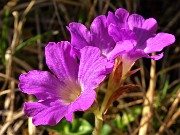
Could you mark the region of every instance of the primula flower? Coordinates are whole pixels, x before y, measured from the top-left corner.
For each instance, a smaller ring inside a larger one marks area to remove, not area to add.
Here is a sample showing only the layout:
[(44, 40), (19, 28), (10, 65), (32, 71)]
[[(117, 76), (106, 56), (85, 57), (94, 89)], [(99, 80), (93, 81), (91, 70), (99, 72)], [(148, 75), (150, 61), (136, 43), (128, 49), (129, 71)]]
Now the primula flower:
[(121, 47), (125, 46), (124, 47), (128, 46), (130, 48), (129, 49), (128, 53), (123, 54), (122, 57), (124, 74), (129, 70), (134, 62), (138, 59), (142, 57), (151, 58), (155, 60), (157, 60), (163, 57), (163, 53), (153, 56), (151, 56), (147, 55), (154, 52), (158, 52), (163, 50), (163, 48), (175, 42), (175, 38), (174, 35), (166, 33), (161, 32), (156, 34), (157, 29), (158, 25), (155, 19), (153, 18), (145, 19), (141, 16), (137, 14), (133, 14), (129, 16), (129, 14), (127, 10), (121, 8), (116, 10), (114, 15), (112, 12), (108, 12), (107, 23), (109, 27), (108, 26), (108, 31), (116, 43), (116, 47), (121, 46)]
[(90, 31), (82, 24), (73, 22), (69, 24), (68, 29), (71, 35), (71, 44), (78, 50), (85, 46), (94, 46), (100, 48), (102, 54), (106, 56), (108, 60), (113, 60), (120, 55), (122, 59), (123, 63), (123, 75), (129, 71), (133, 64), (136, 60), (142, 57), (151, 58), (157, 60), (163, 57), (163, 53), (153, 56), (147, 55), (153, 52), (157, 52), (162, 51), (163, 48), (175, 42), (175, 38), (174, 35), (166, 33), (160, 33), (156, 34), (157, 27), (157, 23), (155, 19), (151, 18), (145, 20), (143, 17), (137, 14), (133, 14), (129, 16), (129, 12), (124, 9), (120, 8), (115, 11), (115, 14), (109, 11), (107, 18), (103, 15), (97, 16), (93, 21), (90, 27)]
[(26, 102), (24, 105), (24, 111), (27, 116), (32, 117), (34, 125), (50, 125), (52, 126), (56, 124), (64, 117), (69, 121), (72, 121), (72, 116), (74, 111), (80, 110), (84, 111), (91, 107), (96, 97), (96, 92), (93, 90), (104, 80), (106, 73), (106, 65), (108, 65), (107, 59), (101, 55), (101, 51), (97, 48), (88, 46), (81, 49), (80, 52), (80, 62), (78, 63), (74, 52), (72, 46), (69, 42), (65, 41), (57, 43), (51, 42), (45, 47), (45, 52), (46, 62), (51, 72), (45, 71), (40, 71), (36, 70), (30, 71), (26, 74), (22, 74), (19, 79), (20, 80), (19, 87), (24, 93), (31, 94), (35, 95), (39, 102)]
[(78, 50), (84, 47), (85, 46), (91, 46), (98, 47), (101, 51), (102, 54), (107, 57), (108, 60), (114, 60), (114, 58), (121, 54), (127, 52), (125, 51), (129, 50), (129, 47), (125, 47), (121, 48), (122, 46), (115, 47), (116, 44), (112, 37), (109, 35), (108, 30), (107, 19), (105, 15), (100, 15), (94, 19), (90, 26), (90, 30), (87, 29), (83, 24), (74, 22), (70, 23), (68, 27), (66, 28), (70, 31), (71, 37), (71, 43), (76, 50)]

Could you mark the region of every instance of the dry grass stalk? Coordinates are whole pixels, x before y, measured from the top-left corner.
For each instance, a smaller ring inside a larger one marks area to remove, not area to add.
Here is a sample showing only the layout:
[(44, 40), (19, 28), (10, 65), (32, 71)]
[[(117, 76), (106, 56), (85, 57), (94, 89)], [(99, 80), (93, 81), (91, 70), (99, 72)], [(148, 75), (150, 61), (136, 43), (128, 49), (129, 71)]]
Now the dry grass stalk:
[(24, 112), (21, 111), (17, 113), (14, 113), (11, 119), (12, 120), (10, 120), (5, 123), (4, 124), (1, 128), (0, 131), (0, 135), (4, 135), (4, 134), (7, 129), (8, 127), (9, 129), (9, 127), (14, 121), (18, 119), (24, 115)]
[(171, 106), (166, 117), (164, 121), (159, 129), (158, 133), (157, 134), (157, 135), (161, 135), (164, 131), (165, 129), (170, 127), (171, 124), (172, 126), (172, 124), (175, 120), (180, 114), (180, 109), (177, 110), (175, 114), (175, 111), (177, 108), (180, 101), (180, 91), (178, 91), (177, 96)]
[(54, 1), (56, 0), (53, 0), (53, 3), (55, 11), (56, 16), (58, 20), (58, 22), (60, 26), (62, 32), (65, 39), (67, 39), (67, 37), (63, 24), (61, 19), (59, 13), (57, 5), (58, 4)]
[[(150, 77), (150, 81), (148, 90), (146, 94), (146, 98), (144, 100), (144, 104), (143, 108), (141, 121), (140, 124), (141, 125), (143, 125), (140, 129), (139, 131), (139, 135), (146, 135), (147, 133), (148, 128), (151, 122), (150, 120), (153, 114), (152, 109), (153, 102), (154, 92), (156, 85), (156, 61), (152, 60), (151, 61)], [(146, 121), (149, 121), (145, 124), (144, 125), (142, 124), (146, 122)]]
[(119, 109), (122, 109), (128, 107), (136, 105), (141, 104), (143, 103), (143, 99), (138, 99), (140, 100), (136, 100), (128, 103), (120, 104), (116, 107)]

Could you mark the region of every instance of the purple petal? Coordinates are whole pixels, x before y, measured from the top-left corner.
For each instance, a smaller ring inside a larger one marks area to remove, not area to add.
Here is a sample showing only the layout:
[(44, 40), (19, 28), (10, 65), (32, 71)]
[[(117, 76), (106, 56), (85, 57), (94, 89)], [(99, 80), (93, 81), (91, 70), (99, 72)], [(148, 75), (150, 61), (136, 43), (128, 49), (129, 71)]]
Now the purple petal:
[(163, 57), (163, 53), (158, 54), (153, 56), (146, 57), (149, 58), (150, 58), (154, 60), (158, 60), (162, 58)]
[(126, 9), (120, 8), (115, 11), (115, 15), (121, 20), (123, 21), (121, 22), (125, 22), (127, 19), (129, 15), (129, 13)]
[(127, 28), (127, 26), (126, 22), (129, 15), (129, 12), (126, 10), (122, 8), (120, 8), (116, 10), (115, 15), (111, 12), (108, 12), (107, 20), (107, 24), (110, 25), (111, 23), (121, 28)]
[(143, 24), (142, 26), (142, 30), (143, 29), (147, 30), (150, 34), (155, 34), (158, 26), (157, 21), (153, 18), (148, 18), (150, 19), (146, 19)]
[(144, 44), (148, 38), (152, 37), (156, 31), (157, 27), (157, 23), (155, 19), (152, 18), (145, 20), (144, 19), (142, 16), (135, 14), (133, 14), (129, 16), (128, 20), (129, 28), (135, 32), (136, 36), (137, 43), (136, 48), (143, 50), (145, 48)]
[(108, 27), (109, 35), (111, 35), (115, 42), (121, 41), (124, 40), (135, 40), (136, 38), (136, 36), (134, 32), (128, 29), (120, 28), (117, 26), (113, 24), (110, 24), (109, 29)]
[(130, 57), (132, 57), (130, 58), (134, 60), (132, 61), (134, 61), (143, 57), (150, 58), (154, 60), (158, 60), (162, 58), (163, 57), (163, 53), (162, 53), (152, 56), (149, 55), (144, 52), (139, 50), (140, 51), (136, 51), (133, 55), (133, 52)]
[(91, 37), (90, 34), (89, 30), (82, 24), (81, 23), (77, 23), (73, 22), (74, 23), (70, 23), (68, 27), (67, 27), (70, 32), (71, 36), (71, 43), (76, 49), (80, 49), (84, 47), (85, 46), (89, 46), (90, 44)]
[(107, 55), (107, 53), (113, 49), (115, 45), (114, 41), (113, 40), (109, 35), (108, 32), (107, 23), (106, 16), (102, 15), (97, 17), (96, 17), (92, 23), (90, 27), (92, 42), (92, 46), (94, 46), (100, 48), (100, 50), (101, 50), (103, 54)]
[(145, 48), (144, 44), (148, 38), (153, 37), (156, 32), (157, 28), (158, 24), (157, 26), (157, 21), (155, 19), (151, 18), (147, 19), (146, 19), (143, 24), (142, 27), (143, 28), (134, 28), (135, 34), (136, 32), (137, 42), (137, 48), (139, 49), (143, 49)]
[(89, 46), (87, 46), (80, 50), (81, 54), (80, 64), (79, 68), (78, 79), (80, 83), (84, 89), (90, 88), (93, 89), (97, 87), (104, 79), (105, 78), (107, 73), (106, 70), (106, 65), (107, 67), (109, 63), (108, 63), (106, 58), (102, 56), (101, 57), (101, 52), (98, 48)]
[(134, 51), (133, 49), (125, 55), (124, 60), (128, 59), (128, 60), (132, 62), (130, 63), (132, 63), (139, 59), (143, 57), (150, 58), (154, 60), (158, 60), (162, 58), (163, 57), (163, 53), (153, 56), (150, 56), (142, 50), (136, 49), (134, 47)]
[(108, 26), (111, 24), (113, 24), (117, 26), (118, 26), (118, 19), (113, 13), (109, 11), (108, 14), (107, 18), (107, 22)]
[(72, 47), (69, 42), (63, 41), (56, 44), (52, 42), (51, 42), (46, 46), (45, 50), (46, 62), (50, 70), (61, 80), (67, 79), (68, 80), (75, 80), (77, 79), (78, 67), (78, 63), (77, 63), (75, 55)]
[(113, 24), (110, 24), (108, 30), (110, 37), (111, 35), (113, 39), (116, 43), (117, 42), (122, 40), (122, 36), (120, 32), (119, 33), (120, 28), (117, 26)]
[(46, 71), (42, 71), (32, 70), (34, 71), (30, 71), (26, 74), (21, 74), (19, 78), (20, 82), (18, 86), (24, 93), (31, 94), (35, 95), (38, 99), (43, 99), (54, 98), (58, 97), (58, 93), (61, 82), (54, 76), (50, 73)]
[(162, 51), (163, 48), (170, 45), (171, 43), (172, 45), (175, 41), (175, 39), (174, 35), (166, 33), (158, 33), (156, 36), (151, 38), (147, 40), (146, 44), (146, 48), (144, 50), (145, 53), (150, 53), (155, 52)]
[(142, 28), (142, 26), (144, 22), (145, 21), (143, 17), (137, 14), (133, 14), (129, 16), (128, 21), (129, 28), (134, 31), (136, 28)]
[(32, 117), (33, 117), (33, 123), (35, 126), (42, 125), (49, 125), (53, 126), (57, 124), (66, 114), (67, 108), (67, 106), (63, 105), (57, 100), (51, 99), (52, 100), (48, 100), (37, 102), (26, 102), (24, 105), (24, 111), (27, 116)]
[(124, 53), (126, 53), (133, 49), (134, 48), (134, 44), (129, 40), (127, 40), (118, 42), (117, 43), (114, 49), (109, 53), (107, 58), (110, 60), (114, 59), (118, 56)]
[(95, 100), (96, 96), (96, 92), (95, 91), (91, 89), (92, 90), (86, 89), (84, 89), (81, 94), (80, 97), (73, 102), (68, 106), (68, 111), (66, 115), (66, 119), (71, 122), (72, 122), (73, 111), (74, 112), (80, 110), (80, 111), (84, 111), (91, 107), (91, 106)]

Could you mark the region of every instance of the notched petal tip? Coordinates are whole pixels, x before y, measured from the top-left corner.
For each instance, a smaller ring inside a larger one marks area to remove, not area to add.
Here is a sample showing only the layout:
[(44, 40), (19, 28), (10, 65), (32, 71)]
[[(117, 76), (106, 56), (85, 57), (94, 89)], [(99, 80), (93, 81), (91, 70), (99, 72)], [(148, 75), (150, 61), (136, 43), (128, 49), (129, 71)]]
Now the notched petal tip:
[(81, 26), (82, 24), (83, 26), (83, 24), (75, 22), (71, 22), (71, 24), (70, 22), (68, 26), (66, 26), (66, 27), (70, 33), (71, 35), (72, 33), (73, 32), (77, 29), (75, 28), (77, 28)]
[(80, 23), (75, 22), (71, 22), (71, 24), (70, 22), (68, 26), (65, 27), (71, 32), (71, 28), (72, 28)]
[(127, 21), (126, 20), (129, 15), (129, 12), (125, 9), (121, 8), (119, 8), (115, 11), (115, 15), (122, 19), (123, 21)]
[(70, 31), (75, 31), (80, 29), (81, 30), (86, 30), (87, 29), (86, 26), (80, 23), (75, 22), (71, 22), (68, 27), (69, 31), (72, 32)]
[(22, 82), (23, 82), (24, 78), (25, 77), (27, 73), (23, 73), (25, 74), (21, 74), (19, 77), (19, 81)]
[(128, 19), (128, 24), (130, 29), (133, 30), (135, 29), (133, 28), (141, 28), (145, 20), (141, 15), (135, 14), (131, 14)]
[(93, 20), (102, 20), (106, 19), (106, 16), (104, 15), (100, 15), (98, 16)]
[[(106, 25), (107, 19), (106, 21), (106, 16), (104, 15), (99, 15), (101, 16), (97, 16), (93, 21), (91, 24), (90, 29), (92, 35), (95, 31), (95, 33), (100, 32), (100, 31), (105, 29), (107, 26)], [(102, 33), (97, 33), (100, 34)]]
[(18, 87), (23, 93), (27, 93), (24, 91), (23, 85), (24, 87), (24, 83), (25, 85), (27, 81), (27, 76), (28, 78), (29, 74), (32, 74), (30, 73), (37, 70), (32, 70), (34, 71), (30, 71), (26, 73), (20, 75), (19, 77), (19, 81), (20, 81), (18, 85)]
[(56, 43), (54, 42), (50, 42), (44, 47), (46, 48), (50, 46), (56, 45)]
[(126, 9), (122, 8), (118, 8), (115, 12), (128, 12)]
[(145, 20), (144, 17), (138, 14), (131, 14), (129, 17), (129, 19), (133, 19), (134, 21), (138, 20), (136, 21), (144, 21)]

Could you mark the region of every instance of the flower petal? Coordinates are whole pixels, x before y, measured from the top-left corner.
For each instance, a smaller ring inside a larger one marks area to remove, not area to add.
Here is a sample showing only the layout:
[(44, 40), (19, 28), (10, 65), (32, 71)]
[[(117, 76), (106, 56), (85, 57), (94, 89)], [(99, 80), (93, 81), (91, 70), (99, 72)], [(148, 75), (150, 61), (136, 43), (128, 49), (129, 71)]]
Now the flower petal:
[(147, 30), (150, 34), (155, 34), (158, 26), (157, 21), (153, 18), (148, 18), (150, 19), (146, 19), (143, 24), (142, 26), (142, 30), (143, 29)]
[(149, 58), (150, 58), (154, 60), (158, 60), (162, 58), (163, 56), (163, 51), (162, 53), (152, 56), (146, 57)]
[(148, 38), (152, 37), (155, 32), (157, 28), (157, 23), (155, 19), (151, 18), (146, 20), (141, 16), (137, 14), (133, 14), (129, 16), (128, 21), (129, 27), (134, 33), (135, 31), (136, 39), (136, 48), (139, 49), (143, 50), (145, 48), (144, 44)]
[(108, 12), (107, 20), (107, 24), (110, 25), (111, 23), (121, 28), (127, 28), (127, 26), (126, 22), (129, 15), (129, 12), (126, 10), (122, 8), (120, 8), (116, 10), (115, 15), (111, 12)]
[(18, 86), (24, 93), (31, 94), (35, 95), (38, 99), (42, 99), (55, 98), (58, 96), (59, 86), (60, 88), (61, 83), (57, 78), (50, 73), (46, 71), (44, 71), (32, 70), (34, 71), (30, 71), (26, 74), (21, 74), (19, 78), (20, 82)]
[(152, 18), (148, 18), (150, 19), (146, 19), (143, 24), (142, 27), (143, 28), (136, 28), (134, 29), (136, 34), (137, 40), (137, 48), (139, 49), (143, 49), (145, 48), (144, 44), (148, 38), (152, 37), (156, 33), (157, 27), (158, 25), (156, 20)]
[(136, 36), (134, 32), (128, 29), (121, 28), (113, 24), (110, 24), (109, 29), (108, 27), (109, 35), (111, 35), (112, 36), (115, 42), (121, 41), (124, 40), (135, 40), (136, 38)]
[(107, 22), (108, 26), (111, 24), (113, 24), (117, 26), (118, 24), (118, 18), (113, 14), (114, 13), (109, 11), (108, 14), (107, 18)]
[(92, 23), (90, 27), (91, 35), (92, 42), (92, 46), (98, 47), (102, 52), (105, 56), (106, 55), (114, 48), (115, 44), (112, 38), (111, 37), (110, 35), (109, 37), (107, 25), (107, 20), (105, 15), (101, 15), (101, 16), (96, 17)]
[(45, 50), (46, 62), (50, 70), (61, 80), (65, 80), (65, 79), (69, 80), (73, 80), (73, 81), (77, 79), (78, 68), (78, 64), (76, 59), (75, 54), (72, 47), (69, 42), (65, 41), (63, 41), (56, 44), (52, 42), (51, 42), (46, 46)]
[(124, 60), (129, 59), (127, 60), (132, 62), (130, 63), (132, 63), (139, 59), (143, 57), (150, 58), (154, 60), (158, 60), (162, 58), (163, 57), (163, 53), (158, 54), (153, 56), (150, 56), (142, 50), (136, 49), (133, 50), (133, 49), (129, 52), (127, 52), (129, 53), (125, 55)]
[(110, 60), (114, 59), (118, 56), (120, 55), (128, 52), (134, 48), (134, 44), (129, 40), (124, 40), (126, 41), (121, 41), (117, 42), (117, 43), (113, 50), (109, 53), (107, 58)]
[(80, 50), (81, 54), (79, 70), (78, 77), (79, 82), (84, 86), (81, 86), (85, 89), (89, 88), (93, 89), (97, 87), (104, 79), (105, 78), (107, 73), (106, 66), (108, 66), (109, 63), (108, 63), (106, 58), (101, 55), (101, 51), (98, 48), (94, 47), (88, 46)]
[(174, 35), (166, 33), (158, 33), (156, 36), (148, 39), (145, 46), (147, 47), (144, 49), (144, 52), (149, 53), (160, 51), (165, 47), (170, 45), (171, 43), (172, 45), (175, 41), (175, 39)]
[(133, 14), (131, 15), (130, 15), (128, 19), (128, 23), (129, 27), (131, 30), (136, 32), (137, 27), (138, 28), (142, 28), (142, 26), (144, 22), (145, 21), (143, 17), (137, 14)]
[(67, 28), (70, 32), (71, 36), (71, 43), (76, 49), (80, 49), (84, 47), (85, 46), (89, 46), (90, 44), (90, 42), (91, 38), (89, 30), (82, 24), (81, 23), (77, 23), (73, 22), (72, 24), (71, 22)]
[(66, 115), (66, 119), (71, 122), (72, 122), (73, 111), (74, 112), (79, 110), (80, 111), (84, 111), (91, 107), (91, 106), (95, 100), (96, 96), (96, 92), (95, 91), (91, 89), (92, 90), (88, 89), (83, 89), (85, 90), (81, 93), (80, 97), (73, 102), (68, 106), (68, 111)]
[(63, 105), (57, 100), (51, 99), (52, 100), (48, 100), (37, 102), (28, 102), (24, 103), (24, 111), (27, 116), (32, 117), (33, 124), (36, 126), (41, 125), (48, 125), (53, 126), (57, 124), (66, 114), (67, 108), (67, 106)]

